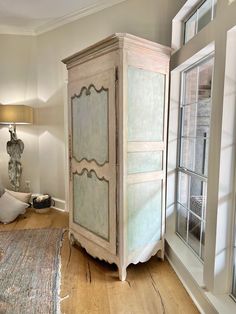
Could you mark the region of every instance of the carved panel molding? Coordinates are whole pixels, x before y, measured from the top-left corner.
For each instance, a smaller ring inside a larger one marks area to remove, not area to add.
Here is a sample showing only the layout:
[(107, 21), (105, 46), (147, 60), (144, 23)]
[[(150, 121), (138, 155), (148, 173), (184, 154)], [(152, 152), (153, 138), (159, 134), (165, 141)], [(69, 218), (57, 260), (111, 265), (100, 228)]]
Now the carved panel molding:
[[(100, 89), (97, 89), (94, 84), (90, 84), (89, 87), (83, 86), (78, 94), (74, 94), (71, 98), (72, 129), (72, 152), (73, 158), (78, 162), (85, 160), (88, 162), (94, 161), (99, 167), (109, 162), (109, 89), (102, 86)], [(89, 126), (86, 122), (89, 121)]]

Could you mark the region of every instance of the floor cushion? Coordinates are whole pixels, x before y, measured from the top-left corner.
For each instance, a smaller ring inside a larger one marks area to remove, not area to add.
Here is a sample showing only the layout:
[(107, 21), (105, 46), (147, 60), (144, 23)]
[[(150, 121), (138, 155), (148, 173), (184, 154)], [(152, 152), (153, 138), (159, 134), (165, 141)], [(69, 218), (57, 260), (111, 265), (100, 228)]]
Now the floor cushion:
[(5, 190), (5, 191), (12, 195), (14, 197), (22, 202), (27, 203), (31, 202), (30, 201), (31, 195), (31, 193), (26, 193), (13, 191), (6, 189)]

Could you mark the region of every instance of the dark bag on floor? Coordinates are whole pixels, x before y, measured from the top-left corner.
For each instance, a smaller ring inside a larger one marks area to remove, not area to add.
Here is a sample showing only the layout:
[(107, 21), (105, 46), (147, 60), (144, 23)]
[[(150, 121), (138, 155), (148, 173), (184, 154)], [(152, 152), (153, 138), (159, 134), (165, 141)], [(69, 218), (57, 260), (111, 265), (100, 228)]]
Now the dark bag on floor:
[[(48, 197), (45, 196), (47, 195), (41, 195), (37, 197), (34, 197), (33, 200), (33, 207), (37, 209), (39, 209), (51, 207), (52, 203), (52, 201), (51, 196), (47, 194)], [(42, 201), (41, 199), (40, 201), (40, 197), (43, 197)]]

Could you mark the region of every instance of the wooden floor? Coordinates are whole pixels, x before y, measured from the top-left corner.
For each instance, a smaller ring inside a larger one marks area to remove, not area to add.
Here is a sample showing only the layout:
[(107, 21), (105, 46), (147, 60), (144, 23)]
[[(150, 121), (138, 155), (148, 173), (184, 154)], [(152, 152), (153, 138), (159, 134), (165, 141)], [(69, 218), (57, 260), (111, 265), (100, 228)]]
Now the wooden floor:
[[(181, 313), (186, 314), (199, 313), (180, 281), (167, 261), (163, 262), (154, 257), (150, 261), (142, 264), (128, 266), (128, 273), (126, 282), (119, 282), (116, 266), (105, 263), (91, 257), (81, 248), (70, 247), (66, 233), (61, 251), (62, 263), (61, 306), (61, 312), (67, 314), (136, 314), (173, 314)], [(36, 214), (30, 209), (25, 216), (8, 225), (4, 225), (0, 224), (0, 230), (24, 229), (57, 227), (63, 227), (68, 228), (68, 214), (52, 210), (46, 214)]]

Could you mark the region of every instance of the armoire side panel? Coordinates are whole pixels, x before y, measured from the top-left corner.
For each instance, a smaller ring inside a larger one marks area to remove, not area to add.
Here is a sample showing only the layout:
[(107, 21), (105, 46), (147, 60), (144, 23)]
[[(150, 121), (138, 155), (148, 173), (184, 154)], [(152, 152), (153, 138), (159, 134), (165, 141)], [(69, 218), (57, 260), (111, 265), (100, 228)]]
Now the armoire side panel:
[(155, 245), (161, 238), (161, 229), (162, 221), (161, 223), (162, 211), (162, 180), (157, 180), (159, 181), (146, 182), (131, 184), (128, 187), (128, 252), (129, 254), (133, 252), (138, 251), (142, 248), (144, 249), (148, 245)]
[(160, 151), (147, 151), (145, 152), (129, 152), (127, 158), (127, 164), (128, 174), (141, 173), (157, 171), (161, 171), (163, 168), (163, 153)]
[(165, 75), (160, 73), (149, 71), (131, 66), (128, 66), (128, 141), (132, 142), (143, 141), (163, 141), (163, 127), (165, 92)]
[[(162, 238), (163, 189), (163, 182), (165, 161), (163, 160), (164, 152), (164, 147), (163, 143), (164, 139), (165, 109), (165, 85), (166, 75), (143, 68), (128, 65), (127, 70), (127, 112), (128, 116), (127, 127), (128, 132), (127, 137), (128, 147), (132, 147), (132, 151), (127, 150), (127, 215), (128, 219), (127, 228), (127, 247), (128, 263), (133, 262), (150, 257), (155, 251), (157, 245)], [(141, 252), (146, 252), (147, 255), (143, 257)], [(154, 150), (155, 146), (159, 146), (159, 150)]]

